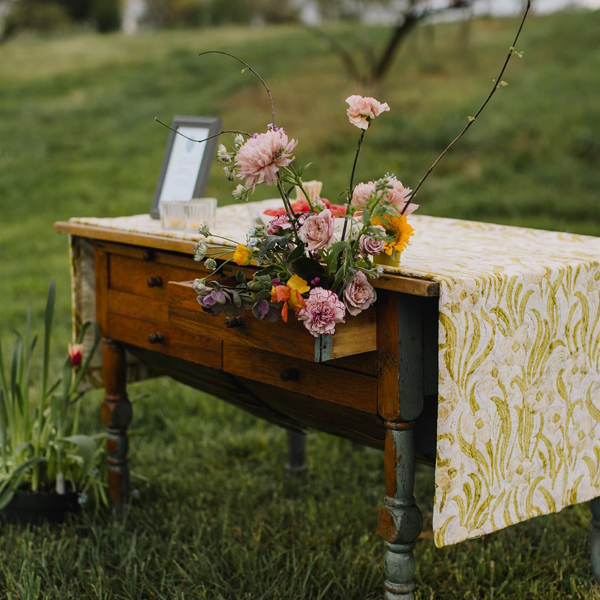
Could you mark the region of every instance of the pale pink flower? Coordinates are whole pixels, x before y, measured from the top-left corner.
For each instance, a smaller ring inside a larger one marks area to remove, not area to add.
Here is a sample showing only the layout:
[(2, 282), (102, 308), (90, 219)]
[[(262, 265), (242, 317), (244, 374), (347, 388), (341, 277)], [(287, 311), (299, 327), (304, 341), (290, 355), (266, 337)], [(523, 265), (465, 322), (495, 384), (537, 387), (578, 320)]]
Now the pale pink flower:
[[(381, 253), (385, 245), (385, 241), (381, 239), (375, 239), (366, 235), (362, 235), (359, 241), (360, 252), (364, 255), (377, 255)], [(385, 236), (386, 232), (384, 228), (380, 226), (374, 227), (378, 230), (381, 235)]]
[(367, 183), (360, 183), (356, 185), (353, 192), (352, 201), (352, 205), (360, 209), (364, 208), (367, 203), (370, 196), (375, 190), (375, 183), (371, 181)]
[(346, 103), (350, 106), (347, 110), (347, 114), (351, 123), (357, 127), (364, 130), (368, 129), (370, 123), (375, 117), (379, 116), (382, 112), (390, 110), (387, 103), (381, 103), (373, 97), (363, 97), (359, 95), (352, 95), (346, 99)]
[(293, 228), (286, 214), (275, 216), (269, 223), (267, 229), (267, 235), (276, 235), (280, 229), (287, 230)]
[[(410, 188), (404, 187), (402, 183), (394, 177), (389, 180), (393, 187), (388, 190), (388, 194), (384, 197), (389, 200), (391, 204), (395, 205), (401, 213), (412, 191)], [(407, 208), (403, 215), (407, 216), (419, 208), (419, 205), (411, 203)]]
[(306, 329), (315, 337), (324, 334), (334, 335), (336, 323), (345, 323), (345, 306), (334, 292), (320, 287), (316, 287), (311, 290), (306, 301), (306, 305), (298, 312), (297, 316), (298, 320), (302, 321)]
[[(403, 186), (401, 182), (394, 177), (390, 177), (389, 182), (392, 186), (382, 197), (397, 207), (400, 213), (404, 207), (412, 190)], [(352, 199), (352, 205), (359, 209), (364, 208), (367, 203), (370, 196), (374, 193), (376, 184), (373, 180), (366, 183), (360, 183), (355, 186)], [(404, 213), (406, 217), (419, 208), (419, 205), (411, 203)]]
[(335, 219), (329, 209), (325, 209), (321, 213), (308, 216), (302, 225), (298, 233), (300, 237), (306, 244), (308, 250), (312, 252), (327, 247), (331, 244), (334, 232)]
[(372, 305), (377, 300), (377, 295), (375, 290), (368, 281), (366, 275), (361, 271), (357, 271), (353, 280), (348, 283), (344, 291), (344, 302), (350, 315), (355, 316)]
[(245, 188), (248, 189), (258, 184), (265, 182), (270, 185), (276, 182), (276, 175), (280, 168), (289, 165), (294, 159), (291, 153), (297, 144), (296, 139), (288, 140), (287, 134), (281, 129), (276, 131), (272, 130), (257, 135), (247, 140), (240, 149), (236, 157), (236, 166), (239, 167), (238, 177), (245, 180)]

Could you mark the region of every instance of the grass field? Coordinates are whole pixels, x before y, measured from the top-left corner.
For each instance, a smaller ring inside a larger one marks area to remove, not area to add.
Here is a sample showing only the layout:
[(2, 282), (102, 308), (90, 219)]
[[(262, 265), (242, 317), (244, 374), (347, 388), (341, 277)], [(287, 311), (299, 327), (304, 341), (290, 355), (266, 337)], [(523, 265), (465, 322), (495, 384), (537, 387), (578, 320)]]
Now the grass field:
[[(296, 154), (300, 164), (314, 161), (307, 176), (325, 181), (324, 194), (333, 201), (345, 186), (356, 142), (356, 130), (346, 122), (344, 100), (348, 94), (370, 92), (392, 108), (369, 134), (357, 175), (365, 181), (391, 171), (412, 187), (483, 100), (515, 33), (515, 20), (475, 21), (466, 40), (458, 23), (419, 30), (403, 50), (387, 83), (379, 90), (356, 89), (337, 61), (312, 34), (293, 27), (159, 32), (136, 37), (79, 35), (57, 39), (20, 39), (0, 47), (0, 326), (5, 352), (12, 341), (10, 326), (22, 329), (28, 305), (39, 323), (50, 278), (56, 276), (58, 288), (55, 351), (57, 369), (70, 336), (69, 279), (66, 237), (53, 233), (52, 222), (75, 216), (113, 216), (148, 212), (168, 134), (153, 118), (170, 121), (174, 114), (222, 116), (225, 127), (262, 131), (270, 118), (266, 95), (253, 78), (223, 57), (196, 57), (204, 49), (228, 50), (247, 60), (267, 79), (275, 98), (277, 122), (300, 141)], [(383, 546), (376, 531), (377, 508), (384, 495), (382, 454), (317, 432), (309, 436), (310, 473), (304, 481), (284, 480), (285, 433), (216, 400), (163, 378), (131, 386), (129, 394), (135, 398), (131, 443), (132, 483), (139, 493), (122, 522), (90, 511), (60, 528), (27, 529), (4, 525), (0, 534), (0, 593), (8, 598), (323, 599), (380, 598)], [(519, 47), (525, 59), (511, 62), (504, 87), (473, 129), (430, 179), (420, 195), (421, 213), (600, 235), (600, 77), (600, 12), (535, 17), (528, 22)], [(482, 538), (438, 551), (426, 531), (417, 546), (419, 598), (574, 599), (600, 598), (590, 579), (587, 539), (589, 508), (575, 505), (556, 516), (541, 517)], [(433, 470), (418, 468), (417, 500), (430, 523), (433, 488)], [(207, 192), (227, 204), (231, 187), (214, 167)], [(100, 391), (89, 394), (84, 418), (91, 432), (97, 430)], [(358, 44), (350, 27), (331, 30), (348, 44)], [(266, 188), (256, 198), (273, 196)], [(367, 32), (376, 40), (382, 30)]]

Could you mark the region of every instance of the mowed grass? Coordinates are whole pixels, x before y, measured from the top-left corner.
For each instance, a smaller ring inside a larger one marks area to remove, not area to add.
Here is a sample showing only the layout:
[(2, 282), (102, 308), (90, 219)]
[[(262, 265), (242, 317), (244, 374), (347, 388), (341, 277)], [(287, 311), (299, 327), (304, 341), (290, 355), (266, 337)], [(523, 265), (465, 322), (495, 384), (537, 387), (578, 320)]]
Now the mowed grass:
[[(262, 131), (271, 118), (266, 95), (250, 74), (226, 57), (196, 57), (203, 50), (218, 49), (235, 53), (252, 64), (268, 82), (275, 99), (277, 122), (298, 140), (298, 163), (314, 162), (307, 175), (325, 181), (324, 194), (334, 201), (346, 185), (357, 137), (344, 114), (344, 100), (351, 92), (375, 95), (392, 107), (368, 134), (357, 177), (366, 181), (391, 171), (412, 187), (482, 102), (513, 38), (515, 20), (478, 20), (465, 39), (460, 23), (418, 30), (403, 49), (386, 84), (378, 89), (359, 89), (317, 38), (296, 27), (160, 32), (137, 37), (80, 35), (60, 39), (15, 41), (0, 48), (0, 327), (6, 354), (12, 341), (10, 326), (22, 328), (28, 305), (39, 323), (51, 276), (58, 284), (55, 349), (57, 369), (70, 338), (69, 277), (66, 237), (53, 233), (52, 222), (75, 216), (115, 216), (148, 212), (168, 134), (152, 120), (157, 116), (168, 122), (177, 114), (222, 116), (226, 128)], [(362, 599), (381, 597), (383, 545), (376, 532), (377, 510), (384, 495), (382, 453), (322, 434), (309, 434), (309, 473), (303, 481), (284, 479), (285, 433), (213, 398), (163, 378), (130, 386), (135, 401), (131, 441), (132, 484), (139, 494), (122, 520), (89, 511), (61, 527), (29, 529), (3, 525), (0, 535), (0, 593), (10, 598)], [(535, 17), (528, 22), (518, 49), (526, 51), (523, 60), (514, 59), (504, 78), (508, 81), (478, 122), (425, 185), (420, 196), (422, 213), (600, 235), (600, 140), (600, 13)], [(426, 517), (426, 531), (416, 548), (418, 598), (600, 598), (589, 571), (587, 535), (590, 509), (580, 505), (453, 547), (436, 550), (427, 529), (431, 521), (433, 471), (426, 466), (418, 469), (416, 497)], [(226, 204), (231, 188), (214, 166), (207, 192)], [(90, 432), (100, 430), (97, 415), (102, 393), (89, 394), (84, 418)], [(360, 39), (350, 27), (335, 27), (331, 33), (354, 47)], [(273, 190), (262, 189), (256, 198), (273, 197)], [(383, 30), (369, 30), (375, 40)]]

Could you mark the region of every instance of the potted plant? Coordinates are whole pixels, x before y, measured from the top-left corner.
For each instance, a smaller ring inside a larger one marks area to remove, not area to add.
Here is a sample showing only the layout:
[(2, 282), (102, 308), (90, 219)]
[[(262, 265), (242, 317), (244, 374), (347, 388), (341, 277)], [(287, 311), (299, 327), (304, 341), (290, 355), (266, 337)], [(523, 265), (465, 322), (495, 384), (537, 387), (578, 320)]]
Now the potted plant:
[(0, 514), (9, 519), (29, 522), (62, 521), (67, 511), (76, 509), (87, 500), (88, 494), (93, 495), (97, 502), (107, 504), (107, 498), (95, 465), (104, 462), (98, 460), (103, 450), (99, 448), (95, 438), (78, 432), (80, 410), (84, 393), (77, 390), (99, 340), (99, 333), (95, 325), (93, 347), (84, 360), (82, 340), (91, 324), (86, 322), (81, 329), (76, 344), (70, 346), (62, 370), (62, 376), (52, 383), (49, 378), (51, 337), (55, 300), (55, 282), (53, 278), (46, 302), (41, 371), (40, 377), (34, 377), (31, 366), (38, 335), (32, 335), (31, 312), (28, 313), (25, 335), (16, 332), (16, 340), (10, 365), (5, 366), (0, 338)]

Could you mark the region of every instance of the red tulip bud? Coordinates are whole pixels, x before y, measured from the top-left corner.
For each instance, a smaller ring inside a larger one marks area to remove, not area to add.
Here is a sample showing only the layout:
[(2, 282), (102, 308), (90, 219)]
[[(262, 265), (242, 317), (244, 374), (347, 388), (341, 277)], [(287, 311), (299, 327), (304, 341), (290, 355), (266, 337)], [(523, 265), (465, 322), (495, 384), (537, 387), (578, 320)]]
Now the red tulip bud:
[(76, 367), (80, 365), (82, 361), (83, 353), (84, 348), (82, 344), (78, 344), (70, 345), (69, 343), (68, 351), (68, 355), (70, 359), (73, 366)]

